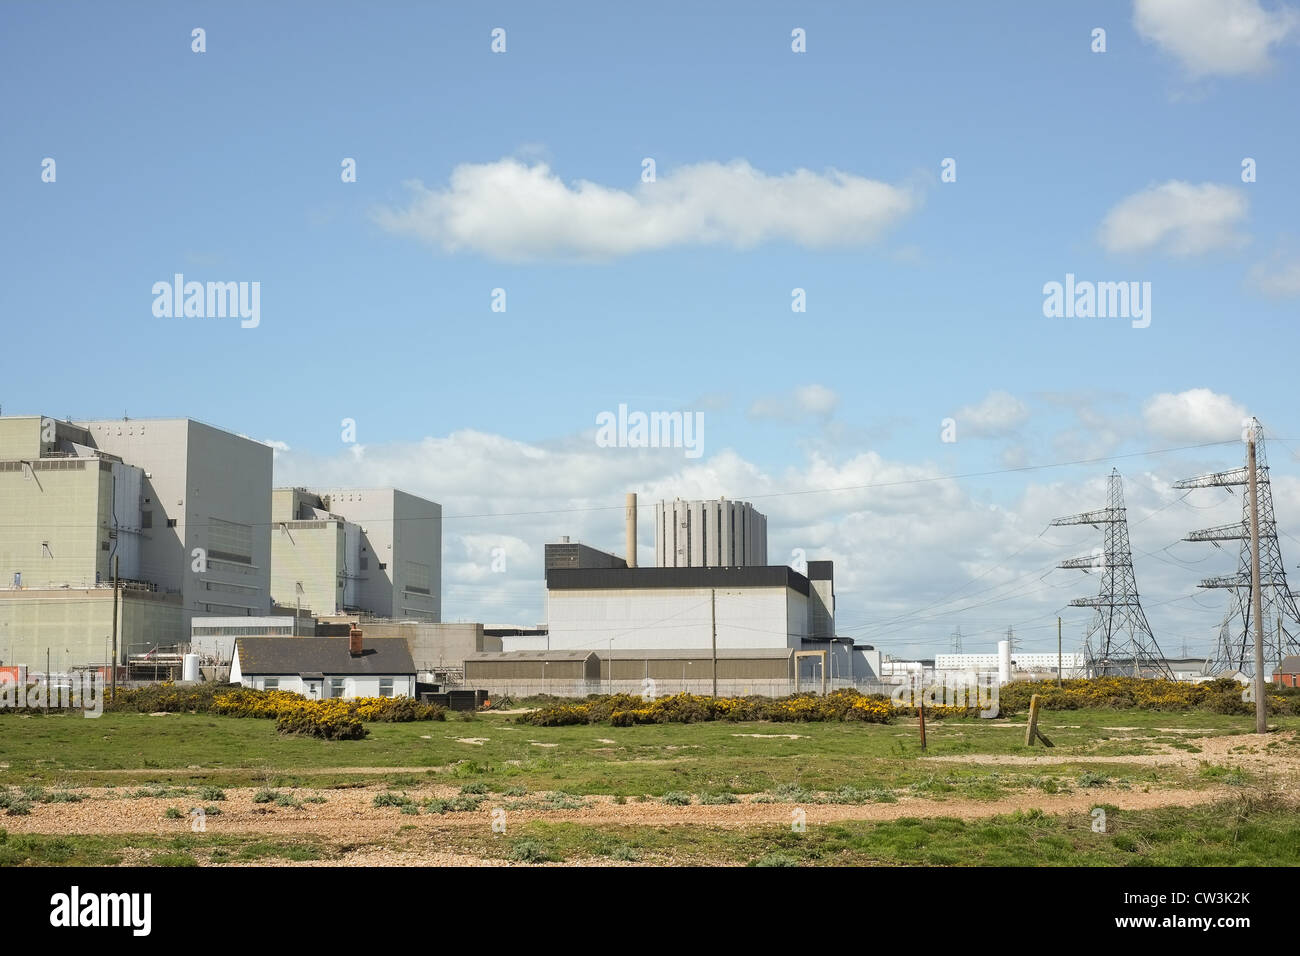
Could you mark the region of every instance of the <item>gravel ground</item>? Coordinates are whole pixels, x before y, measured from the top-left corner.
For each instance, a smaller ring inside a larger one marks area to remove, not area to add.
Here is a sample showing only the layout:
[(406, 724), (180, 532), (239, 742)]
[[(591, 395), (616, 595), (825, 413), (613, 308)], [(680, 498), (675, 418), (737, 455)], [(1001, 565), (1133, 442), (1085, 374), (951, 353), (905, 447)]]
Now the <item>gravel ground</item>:
[[(477, 829), (491, 833), (492, 811), (516, 803), (538, 804), (544, 795), (535, 792), (521, 798), (486, 794), (478, 810), (412, 815), (393, 807), (375, 807), (374, 798), (382, 792), (399, 792), (417, 802), (431, 798), (449, 799), (460, 795), (457, 786), (423, 784), (405, 788), (370, 786), (320, 790), (277, 788), (276, 792), (299, 799), (324, 795), (326, 802), (286, 806), (252, 801), (258, 788), (225, 788), (226, 800), (215, 802), (196, 796), (132, 797), (133, 786), (77, 789), (82, 802), (34, 804), (28, 816), (3, 816), (0, 824), (13, 833), (74, 834), (148, 834), (173, 837), (191, 833), (190, 808), (216, 804), (222, 813), (206, 817), (206, 833), (272, 838), (315, 837), (331, 843), (342, 857), (299, 864), (272, 858), (234, 865), (495, 866), (510, 862), (447, 849), (449, 838)], [(1101, 786), (1058, 795), (1029, 791), (988, 800), (900, 795), (896, 803), (834, 804), (759, 803), (743, 796), (737, 804), (673, 806), (651, 800), (617, 803), (609, 796), (573, 797), (584, 805), (581, 809), (507, 809), (506, 820), (511, 829), (529, 821), (571, 822), (592, 825), (708, 826), (738, 828), (789, 823), (793, 809), (802, 806), (809, 824), (851, 820), (885, 821), (908, 817), (952, 817), (971, 820), (1035, 808), (1049, 814), (1084, 812), (1101, 803), (1132, 810), (1205, 804), (1242, 791), (1224, 785), (1199, 789), (1144, 789)], [(1038, 756), (972, 755), (920, 758), (934, 763), (1019, 764), (1115, 763), (1196, 769), (1204, 763), (1234, 767), (1269, 776), (1283, 790), (1293, 789), (1300, 778), (1300, 750), (1295, 733), (1272, 735), (1264, 741), (1254, 735), (1204, 737), (1189, 741), (1202, 749), (1196, 754), (1165, 746), (1159, 754), (1107, 757), (1044, 753)], [(429, 768), (331, 768), (328, 772), (418, 772)], [(612, 864), (605, 860), (570, 860), (561, 865)], [(168, 808), (178, 808), (183, 818), (167, 819)], [(127, 853), (123, 863), (138, 862)]]

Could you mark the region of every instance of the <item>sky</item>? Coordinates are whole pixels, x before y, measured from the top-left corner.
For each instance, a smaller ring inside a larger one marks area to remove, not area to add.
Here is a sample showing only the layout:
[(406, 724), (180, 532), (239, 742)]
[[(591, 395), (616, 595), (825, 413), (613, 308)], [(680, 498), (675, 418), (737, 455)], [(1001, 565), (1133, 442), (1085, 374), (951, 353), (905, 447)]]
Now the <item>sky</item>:
[[(1284, 558), (1300, 556), (1300, 425), (1292, 401), (1300, 282), (1297, 103), (1300, 5), (1256, 0), (1143, 0), (1090, 3), (746, 3), (707, 4), (6, 3), (0, 10), (0, 322), (0, 407), (4, 414), (197, 418), (276, 446), (276, 484), (398, 486), (444, 505), (443, 619), (529, 625), (544, 620), (543, 545), (563, 535), (621, 553), (623, 493), (641, 494), (641, 564), (653, 561), (652, 502), (677, 496), (747, 499), (769, 516), (769, 560), (833, 559), (839, 632), (900, 656), (945, 653), (958, 626), (965, 651), (989, 651), (1010, 626), (1029, 650), (1055, 650), (1058, 613), (1067, 650), (1078, 648), (1091, 612), (1067, 604), (1098, 589), (1096, 577), (1053, 567), (1101, 544), (1093, 528), (1047, 528), (1052, 517), (1102, 507), (1111, 468), (1123, 474), (1138, 587), (1159, 644), (1169, 654), (1211, 651), (1229, 594), (1196, 588), (1201, 577), (1235, 571), (1236, 551), (1179, 541), (1189, 530), (1238, 519), (1241, 499), (1221, 490), (1173, 491), (1173, 480), (1242, 464), (1241, 419), (1256, 415), (1264, 425)], [(702, 419), (699, 447), (642, 448), (600, 440), (598, 418), (620, 407)], [(174, 314), (159, 301), (178, 273), (189, 283), (258, 283), (256, 315)], [(1133, 299), (1094, 316), (1049, 307), (1051, 283), (1123, 283)]]

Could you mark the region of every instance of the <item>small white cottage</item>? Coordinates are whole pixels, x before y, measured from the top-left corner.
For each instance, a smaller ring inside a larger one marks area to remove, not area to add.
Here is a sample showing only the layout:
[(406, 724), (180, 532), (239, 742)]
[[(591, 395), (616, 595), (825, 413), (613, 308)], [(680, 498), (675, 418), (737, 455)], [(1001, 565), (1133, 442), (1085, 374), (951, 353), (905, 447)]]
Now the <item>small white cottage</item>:
[(354, 629), (350, 637), (247, 637), (237, 639), (229, 680), (254, 689), (291, 691), (312, 699), (416, 696), (416, 673), (409, 646), (404, 638), (377, 638), (363, 642), (359, 630)]

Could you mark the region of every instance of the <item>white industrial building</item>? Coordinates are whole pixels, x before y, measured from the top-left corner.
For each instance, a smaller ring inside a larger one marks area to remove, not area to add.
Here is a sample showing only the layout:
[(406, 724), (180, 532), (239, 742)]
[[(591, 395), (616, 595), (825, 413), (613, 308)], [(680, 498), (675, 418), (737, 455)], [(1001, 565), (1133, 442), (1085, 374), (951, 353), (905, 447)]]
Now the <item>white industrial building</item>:
[[(956, 654), (936, 654), (934, 661), (934, 670), (940, 675), (945, 672), (997, 673), (999, 669), (999, 653), (960, 653)], [(1011, 654), (1011, 670), (1013, 675), (1050, 673), (1056, 676), (1058, 668), (1058, 654), (1054, 652), (1030, 652), (1018, 651)], [(1087, 662), (1084, 653), (1068, 652), (1060, 655), (1059, 664), (1064, 678), (1087, 677)]]
[(813, 609), (822, 603), (805, 577), (787, 566), (768, 567), (710, 568), (551, 569), (546, 572), (549, 649), (557, 650), (590, 650), (611, 645), (616, 649), (710, 649), (714, 644), (715, 622), (717, 648), (798, 648), (813, 635)]
[(767, 519), (748, 503), (721, 499), (688, 501), (680, 499), (655, 504), (655, 542), (656, 566), (663, 568), (742, 567), (767, 566)]

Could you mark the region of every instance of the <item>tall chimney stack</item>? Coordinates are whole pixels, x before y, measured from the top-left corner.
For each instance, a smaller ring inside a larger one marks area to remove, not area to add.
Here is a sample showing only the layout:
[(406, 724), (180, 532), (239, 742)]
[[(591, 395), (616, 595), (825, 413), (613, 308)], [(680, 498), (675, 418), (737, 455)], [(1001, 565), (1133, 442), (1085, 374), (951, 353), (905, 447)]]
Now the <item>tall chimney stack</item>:
[(354, 624), (350, 627), (349, 638), (349, 652), (351, 656), (358, 657), (362, 655), (363, 651), (362, 630), (359, 625)]
[(626, 493), (626, 536), (627, 566), (634, 569), (637, 565), (637, 493)]

